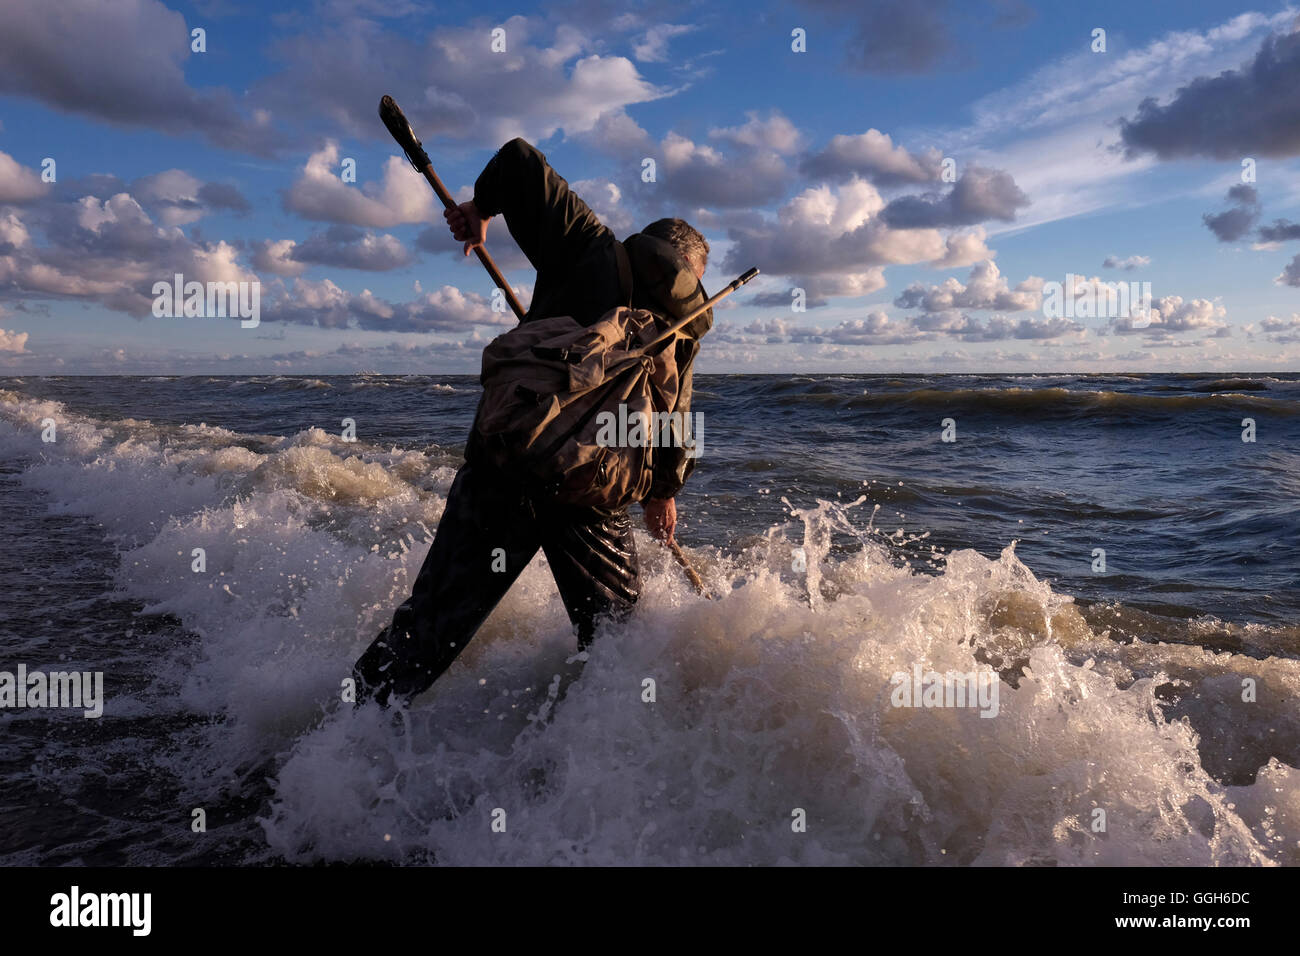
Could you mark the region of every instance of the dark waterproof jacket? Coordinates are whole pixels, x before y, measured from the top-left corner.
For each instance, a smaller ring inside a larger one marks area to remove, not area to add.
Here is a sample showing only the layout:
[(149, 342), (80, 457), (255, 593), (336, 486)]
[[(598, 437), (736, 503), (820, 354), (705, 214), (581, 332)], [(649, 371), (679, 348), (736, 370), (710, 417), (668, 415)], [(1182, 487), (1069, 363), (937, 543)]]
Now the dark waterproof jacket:
[[(562, 315), (572, 316), (583, 324), (592, 324), (615, 306), (628, 304), (622, 289), (615, 236), (550, 166), (542, 152), (518, 137), (501, 148), (475, 182), (474, 203), (482, 217), (503, 215), (508, 229), (537, 272), (532, 301), (523, 321)], [(631, 306), (653, 312), (666, 327), (708, 299), (689, 264), (665, 241), (638, 233), (624, 240), (632, 279)], [(682, 446), (680, 433), (673, 445), (656, 448), (654, 480), (649, 494), (655, 498), (675, 498), (694, 468), (695, 461)], [(676, 344), (680, 386), (677, 403), (678, 423), (691, 413), (693, 362), (699, 348), (698, 338), (711, 328), (713, 318), (711, 310), (694, 320)]]

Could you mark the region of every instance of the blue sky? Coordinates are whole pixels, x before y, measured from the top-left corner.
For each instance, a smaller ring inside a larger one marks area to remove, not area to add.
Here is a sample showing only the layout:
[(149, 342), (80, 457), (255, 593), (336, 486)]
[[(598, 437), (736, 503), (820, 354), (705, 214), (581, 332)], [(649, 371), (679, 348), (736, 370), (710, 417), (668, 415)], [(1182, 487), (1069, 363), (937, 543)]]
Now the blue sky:
[[(698, 361), (701, 371), (935, 371), (1296, 370), (1300, 360), (1300, 11), (1280, 4), (869, 0), (623, 4), (586, 0), (534, 9), (507, 4), (340, 0), (267, 6), (242, 0), (177, 3), (7, 0), (0, 42), (0, 374), (476, 372), (480, 348), (512, 320), (490, 309), (491, 280), (449, 237), (429, 188), (401, 159), (374, 111), (385, 92), (405, 107), (443, 179), (463, 200), (492, 151), (517, 134), (535, 143), (620, 237), (665, 214), (697, 224), (713, 247), (705, 285), (712, 291), (752, 264), (764, 274), (720, 311)], [(260, 282), (261, 324), (214, 317), (154, 318), (151, 288), (180, 271), (188, 280)], [(1144, 317), (1051, 314), (1043, 302), (1052, 282), (1103, 292), (1113, 282), (1150, 282), (1153, 310)], [(489, 247), (526, 300), (533, 275), (500, 222), (490, 225)], [(356, 160), (356, 184), (339, 179), (344, 159)], [(655, 182), (641, 181), (644, 159), (656, 160)], [(505, 52), (490, 50), (495, 28), (504, 30)], [(192, 50), (193, 29), (205, 30), (205, 51)], [(806, 51), (792, 50), (794, 30), (805, 31)]]

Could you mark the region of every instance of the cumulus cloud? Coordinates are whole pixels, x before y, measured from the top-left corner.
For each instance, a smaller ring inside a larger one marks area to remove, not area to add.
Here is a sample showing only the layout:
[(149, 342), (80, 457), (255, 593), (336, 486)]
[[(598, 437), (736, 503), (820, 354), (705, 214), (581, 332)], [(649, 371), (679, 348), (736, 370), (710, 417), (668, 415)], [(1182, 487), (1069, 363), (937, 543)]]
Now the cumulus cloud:
[(8, 154), (0, 150), (0, 203), (23, 203), (42, 197), (49, 189), (49, 185), (42, 182), (38, 173), (19, 164)]
[[(984, 311), (1000, 313), (1043, 310), (1045, 279), (1033, 275), (1012, 288), (991, 261), (975, 264), (965, 285), (952, 277), (932, 286), (914, 282), (895, 297), (895, 307), (920, 310), (914, 321), (918, 329), (956, 336), (972, 341), (994, 341), (1008, 338), (1027, 339), (1053, 339), (1083, 331), (1083, 326), (1065, 317), (1029, 317), (1015, 322), (1000, 314), (983, 321), (967, 313)], [(1219, 303), (1204, 299), (1185, 300), (1179, 296), (1167, 296), (1153, 300), (1147, 314), (1110, 318), (1105, 329), (1118, 335), (1143, 334), (1155, 340), (1190, 331), (1212, 332), (1216, 338), (1230, 335), (1230, 328), (1224, 320), (1227, 310)], [(1127, 298), (1125, 284), (1105, 281), (1096, 276), (1069, 274), (1062, 284), (1076, 302), (1089, 297), (1102, 317)]]
[(111, 4), (93, 0), (6, 0), (0, 40), (0, 94), (30, 97), (52, 107), (112, 123), (197, 134), (222, 147), (265, 153), (279, 135), (265, 110), (239, 111), (229, 90), (220, 89), (195, 90), (185, 80), (184, 65), (191, 53), (189, 29), (183, 15), (154, 0), (120, 0)]
[(0, 352), (20, 353), (25, 352), (25, 345), (29, 336), (28, 332), (11, 331), (0, 328)]
[(1039, 308), (1042, 304), (1043, 279), (1031, 276), (1012, 289), (991, 259), (974, 264), (965, 285), (951, 277), (936, 285), (914, 283), (901, 292), (894, 302), (897, 307), (907, 309), (919, 309), (927, 313), (946, 313), (958, 310), (1012, 312)]
[(854, 180), (837, 187), (823, 186), (807, 189), (777, 209), (775, 219), (758, 213), (739, 216), (728, 223), (728, 236), (733, 241), (723, 263), (724, 271), (735, 272), (756, 264), (768, 275), (792, 276), (795, 285), (806, 290), (810, 306), (830, 296), (864, 295), (884, 287), (883, 267), (890, 264), (937, 263), (989, 258), (992, 254), (984, 247), (982, 235), (972, 233), (953, 239), (934, 229), (892, 229), (880, 216), (885, 204), (875, 186), (862, 180)]
[(928, 340), (934, 337), (926, 331), (916, 327), (914, 323), (906, 321), (896, 321), (883, 312), (873, 312), (863, 319), (844, 320), (837, 325), (820, 331), (818, 335), (808, 338), (809, 341), (826, 342), (838, 345), (859, 345), (880, 346), (911, 343)]
[(1147, 351), (1133, 350), (1115, 356), (1114, 360), (1118, 362), (1136, 362), (1149, 361), (1156, 358), (1156, 353)]
[(448, 286), (422, 294), (409, 302), (395, 303), (376, 296), (368, 289), (356, 294), (344, 289), (328, 279), (318, 281), (296, 278), (291, 285), (273, 289), (269, 304), (263, 308), (263, 321), (274, 321), (339, 329), (353, 328), (393, 332), (464, 332), (479, 326), (512, 326), (515, 322), (514, 315), (494, 312), (487, 297)]
[(292, 257), (297, 242), (291, 239), (257, 241), (252, 244), (253, 251), (252, 262), (253, 268), (260, 273), (268, 272), (275, 275), (291, 277), (300, 275), (307, 270), (308, 265)]
[(576, 181), (570, 184), (571, 188), (595, 213), (602, 223), (618, 234), (624, 235), (633, 231), (635, 221), (632, 212), (623, 201), (623, 192), (614, 182), (604, 179), (588, 179)]
[(104, 198), (84, 196), (74, 201), (47, 202), (39, 211), (45, 242), (35, 242), (25, 220), (12, 210), (0, 220), (0, 298), (82, 298), (137, 317), (150, 314), (154, 297), (151, 288), (156, 281), (169, 281), (179, 272), (190, 282), (252, 282), (258, 277), (239, 263), (239, 249), (228, 241), (202, 242), (186, 236), (178, 227), (158, 224), (131, 194), (123, 192)]
[(289, 252), (288, 258), (300, 263), (370, 271), (385, 271), (406, 266), (412, 261), (412, 256), (403, 244), (392, 235), (375, 233), (348, 226), (332, 226), (322, 233), (316, 233), (301, 243), (295, 244)]
[(7, 255), (24, 246), (30, 242), (30, 234), (25, 225), (15, 212), (9, 211), (0, 216), (0, 255)]
[(143, 177), (130, 185), (129, 191), (166, 226), (177, 226), (195, 222), (215, 209), (229, 209), (237, 211), (249, 211), (250, 205), (236, 187), (226, 184), (204, 182), (181, 169), (171, 169)]
[(1205, 213), (1202, 218), (1205, 224), (1220, 242), (1229, 242), (1237, 240), (1250, 231), (1260, 214), (1257, 191), (1254, 187), (1244, 184), (1238, 184), (1228, 189), (1227, 200), (1233, 207), (1219, 214)]
[(834, 343), (844, 345), (878, 345), (903, 344), (928, 340), (935, 337), (918, 329), (908, 321), (896, 321), (883, 312), (871, 312), (865, 319), (847, 319), (832, 327), (802, 326), (780, 319), (756, 320), (744, 328), (745, 334), (762, 336), (768, 344), (779, 344), (787, 342), (798, 344)]
[(1276, 219), (1272, 225), (1263, 226), (1259, 228), (1258, 235), (1261, 242), (1272, 243), (1300, 239), (1300, 224), (1284, 219)]
[(1134, 118), (1120, 120), (1121, 139), (1129, 156), (1150, 152), (1162, 159), (1198, 157), (1234, 161), (1246, 156), (1281, 158), (1300, 154), (1300, 32), (1266, 37), (1252, 61), (1235, 70), (1229, 70), (1212, 77), (1199, 77), (1180, 89), (1164, 106), (1149, 97), (1141, 102)]
[(873, 312), (863, 319), (847, 319), (832, 327), (802, 326), (780, 319), (770, 319), (751, 322), (743, 331), (748, 335), (762, 337), (767, 345), (790, 343), (802, 345), (810, 344), (869, 345), (880, 346), (898, 344), (907, 344), (936, 338), (933, 334), (919, 330), (909, 321), (896, 321), (883, 312)]
[(1111, 318), (1108, 323), (1109, 331), (1119, 335), (1143, 334), (1153, 339), (1164, 338), (1176, 333), (1191, 331), (1213, 331), (1217, 337), (1224, 337), (1230, 334), (1230, 328), (1224, 320), (1226, 313), (1225, 307), (1216, 302), (1201, 298), (1186, 300), (1182, 296), (1173, 295), (1155, 299), (1146, 318), (1148, 325), (1135, 325), (1135, 317), (1123, 317)]
[(942, 156), (937, 149), (932, 148), (921, 153), (914, 153), (894, 144), (890, 136), (872, 128), (859, 135), (835, 135), (824, 149), (808, 155), (801, 161), (800, 168), (807, 176), (841, 182), (858, 176), (882, 187), (938, 181)]
[(1103, 268), (1117, 269), (1124, 271), (1131, 271), (1149, 265), (1151, 261), (1150, 257), (1141, 255), (1134, 255), (1124, 258), (1114, 255), (1108, 255), (1102, 263)]
[[(744, 328), (744, 332), (751, 335), (763, 336), (771, 344), (778, 344), (784, 342), (792, 324), (780, 319), (754, 320)], [(724, 336), (734, 327), (729, 324), (719, 323), (715, 326), (715, 331), (721, 332)], [(728, 341), (738, 341), (735, 339), (728, 339)]]
[(1030, 201), (1007, 172), (970, 165), (948, 193), (900, 196), (889, 203), (883, 213), (883, 219), (895, 229), (908, 229), (971, 225), (991, 220), (1014, 221), (1017, 208), (1029, 205)]
[(1300, 287), (1300, 254), (1298, 254), (1286, 266), (1283, 271), (1275, 280), (1276, 283), (1296, 287)]
[(152, 210), (160, 222), (168, 226), (188, 224), (201, 218), (204, 213), (204, 205), (197, 199), (202, 183), (195, 177), (179, 169), (171, 169), (141, 178), (131, 185), (131, 193), (147, 208)]
[(385, 137), (375, 120), (377, 89), (422, 91), (423, 95), (399, 96), (400, 104), (421, 137), (446, 136), (494, 147), (518, 135), (539, 142), (561, 131), (568, 137), (590, 132), (604, 116), (669, 94), (643, 78), (630, 58), (598, 53), (611, 37), (635, 28), (633, 22), (597, 15), (579, 28), (536, 17), (513, 16), (497, 24), (505, 31), (506, 52), (488, 53), (489, 31), (480, 21), (465, 27), (442, 25), (426, 33), (358, 17), (317, 23), (277, 43), (276, 54), (285, 67), (253, 87), (259, 98), (286, 116), (328, 117), (334, 129), (357, 138)]
[(1250, 231), (1258, 214), (1257, 210), (1249, 207), (1239, 206), (1217, 214), (1205, 213), (1202, 218), (1205, 224), (1220, 242), (1229, 242), (1237, 240)]
[(380, 183), (347, 184), (339, 177), (340, 157), (338, 143), (329, 140), (322, 149), (310, 155), (305, 166), (284, 197), (284, 208), (306, 219), (373, 228), (389, 228), (399, 224), (429, 221), (434, 215), (433, 193), (422, 178), (414, 173), (404, 159), (394, 156), (387, 158)]
[(1072, 320), (1060, 317), (1047, 318), (1031, 317), (1013, 320), (1001, 315), (995, 315), (982, 319), (954, 310), (922, 314), (913, 319), (916, 327), (925, 331), (939, 332), (968, 341), (991, 342), (1011, 339), (1034, 340), (1054, 339), (1065, 335), (1083, 333), (1084, 327)]
[(747, 122), (737, 127), (712, 129), (708, 135), (712, 143), (698, 143), (675, 132), (669, 132), (658, 147), (659, 158), (655, 184), (648, 189), (638, 185), (638, 192), (653, 204), (682, 203), (713, 208), (750, 208), (766, 205), (783, 197), (788, 189), (789, 173), (786, 158), (799, 147), (800, 134), (787, 118), (775, 111), (765, 118), (749, 112)]
[(972, 265), (982, 260), (990, 258), (993, 254), (986, 244), (987, 234), (984, 228), (977, 227), (966, 232), (949, 234), (945, 239), (945, 253), (928, 264), (936, 268), (959, 268)]
[(781, 319), (770, 319), (753, 322), (743, 330), (749, 335), (761, 337), (766, 344), (833, 344), (843, 346), (885, 346), (937, 341), (944, 337), (969, 342), (989, 342), (1013, 340), (1048, 341), (1068, 336), (1081, 337), (1087, 333), (1083, 326), (1069, 319), (1030, 317), (1013, 320), (999, 314), (981, 320), (954, 309), (912, 317), (894, 318), (878, 310), (861, 319), (849, 319), (829, 327), (799, 326)]
[(230, 184), (214, 182), (206, 182), (200, 188), (198, 194), (198, 200), (210, 208), (229, 210), (240, 213), (245, 213), (251, 210), (251, 205), (238, 188)]
[(710, 136), (735, 146), (770, 150), (779, 154), (788, 155), (798, 151), (803, 136), (792, 122), (777, 110), (773, 110), (765, 119), (755, 111), (747, 111), (745, 123), (739, 126), (711, 129)]
[(1260, 331), (1276, 344), (1286, 344), (1300, 342), (1300, 313), (1294, 313), (1288, 318), (1282, 318), (1270, 315), (1259, 324)]
[(656, 148), (651, 136), (621, 108), (603, 113), (589, 130), (575, 136), (575, 140), (607, 153), (623, 158), (648, 156)]
[[(374, 346), (347, 341), (332, 349), (302, 349), (268, 354), (244, 352), (225, 352), (218, 354), (172, 348), (161, 354), (122, 349), (103, 349), (76, 358), (75, 363), (79, 371), (113, 374), (175, 374), (180, 373), (211, 374), (214, 368), (241, 374), (264, 372), (269, 373), (354, 374), (361, 370), (376, 370), (384, 374), (427, 373), (432, 366), (449, 372), (477, 370), (485, 340), (476, 332), (454, 341), (398, 340)], [(21, 357), (31, 359), (25, 365), (28, 369), (43, 363), (53, 371), (61, 371), (66, 363), (62, 355), (33, 355), (29, 352)], [(0, 353), (0, 365), (18, 368), (17, 355)], [(271, 336), (258, 335), (262, 340)]]

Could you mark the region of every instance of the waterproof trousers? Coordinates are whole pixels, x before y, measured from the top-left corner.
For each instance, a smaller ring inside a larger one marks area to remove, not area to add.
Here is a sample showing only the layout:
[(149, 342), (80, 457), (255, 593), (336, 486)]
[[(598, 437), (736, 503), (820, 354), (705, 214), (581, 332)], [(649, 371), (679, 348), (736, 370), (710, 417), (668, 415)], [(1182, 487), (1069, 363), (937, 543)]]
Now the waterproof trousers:
[(628, 510), (612, 512), (566, 506), (535, 498), (508, 476), (484, 465), (465, 464), (456, 476), (430, 550), (419, 572), (410, 597), (396, 609), (391, 622), (360, 657), (354, 667), (359, 703), (372, 698), (385, 706), (394, 695), (407, 701), (427, 689), (464, 649), (540, 547), (545, 554), (582, 650), (589, 646), (601, 617), (623, 620), (639, 596), (639, 568)]

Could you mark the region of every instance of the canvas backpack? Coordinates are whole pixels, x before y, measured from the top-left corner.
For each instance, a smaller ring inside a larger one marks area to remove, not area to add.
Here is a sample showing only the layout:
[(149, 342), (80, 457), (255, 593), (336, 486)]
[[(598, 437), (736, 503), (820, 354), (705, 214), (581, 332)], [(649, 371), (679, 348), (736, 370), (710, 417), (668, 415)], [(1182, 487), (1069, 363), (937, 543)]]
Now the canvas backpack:
[[(493, 340), (484, 351), (481, 378), (483, 389), (475, 424), (480, 449), (495, 467), (524, 479), (534, 492), (564, 504), (617, 510), (647, 497), (653, 478), (655, 445), (672, 431), (663, 427), (676, 405), (680, 385), (674, 345), (680, 332), (661, 339), (664, 329), (652, 312), (620, 304), (589, 326), (565, 315), (524, 322)], [(631, 272), (624, 249), (615, 243), (625, 301), (630, 301)]]

